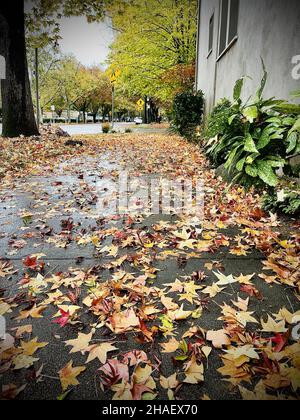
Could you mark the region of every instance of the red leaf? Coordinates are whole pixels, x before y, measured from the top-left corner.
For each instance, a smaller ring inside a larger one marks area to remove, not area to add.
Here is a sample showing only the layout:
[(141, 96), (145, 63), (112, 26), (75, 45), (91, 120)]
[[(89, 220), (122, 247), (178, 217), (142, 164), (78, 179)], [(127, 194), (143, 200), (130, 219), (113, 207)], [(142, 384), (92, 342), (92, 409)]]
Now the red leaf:
[(251, 218), (258, 221), (259, 220), (263, 218), (264, 217), (266, 217), (266, 214), (259, 208), (255, 208), (251, 214), (250, 215)]
[(288, 334), (281, 334), (277, 333), (275, 337), (271, 338), (271, 342), (275, 343), (277, 345), (274, 347), (274, 351), (278, 353), (284, 348), (288, 341)]
[(128, 366), (119, 362), (119, 361), (115, 359), (111, 359), (107, 361), (107, 362), (103, 367), (99, 369), (102, 375), (101, 376), (102, 382), (104, 386), (109, 388), (124, 379), (127, 383), (129, 380), (129, 371)]
[(62, 327), (66, 326), (68, 323), (70, 318), (70, 314), (69, 311), (65, 312), (64, 310), (60, 309), (61, 317), (51, 322), (54, 323), (58, 324)]
[(134, 401), (139, 401), (142, 399), (142, 395), (147, 392), (148, 393), (153, 393), (153, 391), (149, 388), (147, 387), (143, 384), (134, 384), (131, 390), (132, 396)]
[(35, 269), (37, 268), (37, 257), (33, 257), (27, 256), (26, 259), (23, 260), (23, 265), (28, 268)]
[(250, 296), (252, 297), (256, 297), (259, 300), (263, 300), (263, 296), (261, 292), (253, 286), (251, 285), (242, 285), (240, 289), (240, 291), (246, 293)]

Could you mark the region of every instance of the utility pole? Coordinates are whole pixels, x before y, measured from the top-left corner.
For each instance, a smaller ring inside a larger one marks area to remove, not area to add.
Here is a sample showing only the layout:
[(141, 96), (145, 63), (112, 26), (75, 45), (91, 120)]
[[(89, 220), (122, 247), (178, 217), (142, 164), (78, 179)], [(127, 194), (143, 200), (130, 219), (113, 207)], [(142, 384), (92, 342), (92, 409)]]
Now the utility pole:
[(36, 115), (37, 123), (38, 127), (39, 127), (41, 119), (40, 116), (40, 105), (39, 86), (39, 63), (38, 48), (35, 48), (35, 70), (36, 88)]

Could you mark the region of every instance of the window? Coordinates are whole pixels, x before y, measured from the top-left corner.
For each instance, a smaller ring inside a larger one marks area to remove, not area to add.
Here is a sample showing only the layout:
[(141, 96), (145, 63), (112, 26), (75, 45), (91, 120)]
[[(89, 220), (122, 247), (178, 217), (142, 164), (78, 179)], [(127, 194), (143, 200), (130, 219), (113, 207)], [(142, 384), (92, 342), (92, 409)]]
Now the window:
[(238, 24), (239, 4), (239, 0), (221, 0), (221, 24), (220, 28), (219, 51), (219, 57), (223, 53), (230, 44), (236, 39), (238, 30)]
[(208, 54), (209, 56), (213, 49), (213, 44), (214, 26), (214, 15), (212, 15), (211, 19), (210, 17), (209, 28), (209, 41), (208, 50)]

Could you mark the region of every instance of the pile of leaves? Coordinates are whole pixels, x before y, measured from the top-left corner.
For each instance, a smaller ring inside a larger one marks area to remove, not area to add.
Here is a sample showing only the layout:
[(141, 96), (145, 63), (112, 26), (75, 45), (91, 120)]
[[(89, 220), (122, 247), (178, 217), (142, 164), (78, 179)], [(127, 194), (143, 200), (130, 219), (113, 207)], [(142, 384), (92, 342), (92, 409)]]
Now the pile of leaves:
[[(1, 205), (13, 208), (11, 196), (18, 193), (31, 194), (30, 209), (18, 208), (16, 213), (24, 225), (13, 230), (9, 221), (0, 219), (0, 239), (5, 241), (5, 255), (0, 261), (0, 313), (7, 321), (7, 336), (0, 343), (0, 377), (3, 400), (35, 395), (60, 399), (88, 397), (122, 400), (203, 398), (214, 399), (224, 395), (247, 399), (298, 399), (300, 395), (300, 344), (296, 329), (300, 321), (300, 268), (299, 223), (289, 227), (289, 238), (283, 237), (280, 220), (272, 213), (264, 213), (259, 207), (260, 197), (237, 186), (229, 187), (208, 168), (208, 163), (197, 147), (177, 137), (125, 135), (84, 138), (84, 147), (54, 156), (54, 145), (62, 152), (59, 139), (44, 144), (50, 150), (32, 164), (28, 156), (22, 171), (13, 177), (12, 172), (5, 178), (0, 190)], [(106, 166), (116, 161), (120, 167), (136, 177), (202, 178), (204, 182), (205, 204), (204, 215), (177, 214), (151, 219), (139, 209), (139, 203), (134, 203), (136, 212), (124, 215), (96, 216), (93, 210), (96, 205), (94, 182), (89, 182), (90, 172), (99, 179), (117, 180), (116, 166)], [(35, 151), (30, 140), (15, 140), (15, 154), (21, 156), (23, 148), (32, 157)], [(232, 257), (237, 268), (246, 260), (245, 271), (230, 272), (228, 262)], [(45, 185), (34, 183), (47, 174), (52, 194), (48, 194)], [(60, 250), (66, 255), (78, 255), (71, 263), (63, 257), (53, 264)], [(251, 260), (258, 260), (255, 272), (249, 271), (247, 264)]]
[(13, 139), (1, 138), (0, 151), (0, 179), (13, 179), (29, 175), (39, 175), (40, 168), (44, 169), (46, 164), (49, 172), (53, 172), (53, 166), (60, 162), (62, 163), (74, 157), (79, 156), (84, 153), (90, 155), (95, 155), (97, 146), (101, 140), (90, 139), (89, 144), (84, 143), (82, 147), (78, 147), (75, 143), (70, 145), (66, 144), (70, 140), (69, 135), (62, 130), (54, 126), (45, 126), (41, 128), (41, 136), (35, 136), (27, 138), (22, 136)]

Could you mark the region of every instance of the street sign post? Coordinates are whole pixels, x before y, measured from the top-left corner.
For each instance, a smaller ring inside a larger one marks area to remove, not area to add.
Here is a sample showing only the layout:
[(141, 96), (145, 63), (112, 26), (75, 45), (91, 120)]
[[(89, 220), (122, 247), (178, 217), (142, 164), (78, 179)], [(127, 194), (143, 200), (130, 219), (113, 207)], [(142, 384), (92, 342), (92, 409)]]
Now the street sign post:
[(142, 99), (139, 99), (136, 104), (137, 105), (137, 109), (140, 113), (140, 117), (144, 108), (145, 104), (145, 103)]
[(121, 70), (119, 69), (115, 69), (117, 70), (113, 70), (110, 75), (110, 79), (112, 86), (112, 130), (114, 127), (114, 117), (115, 99), (115, 85), (117, 82), (117, 81), (121, 74)]
[(138, 108), (142, 110), (145, 104), (145, 102), (141, 99), (137, 101), (137, 104)]

